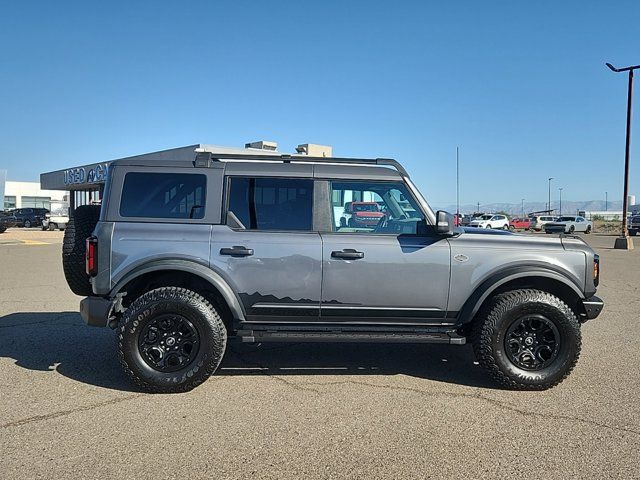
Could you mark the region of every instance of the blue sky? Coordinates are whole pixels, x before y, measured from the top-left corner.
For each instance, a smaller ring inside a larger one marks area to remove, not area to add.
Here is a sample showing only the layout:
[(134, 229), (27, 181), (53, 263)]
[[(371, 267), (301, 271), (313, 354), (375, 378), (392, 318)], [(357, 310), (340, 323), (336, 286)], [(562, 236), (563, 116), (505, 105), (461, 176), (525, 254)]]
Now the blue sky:
[[(606, 70), (605, 60), (617, 65), (640, 64), (639, 2), (536, 2), (504, 1), (486, 2), (258, 1), (158, 2), (16, 2), (0, 2), (0, 168), (8, 169), (9, 180), (34, 180), (44, 171), (199, 142), (239, 146), (250, 140), (276, 140), (284, 152), (306, 142), (334, 145), (335, 155), (395, 157), (404, 163), (427, 198), (434, 204), (455, 203), (455, 147), (461, 146), (461, 203), (546, 201), (548, 176), (555, 176), (566, 200), (603, 199), (607, 189), (611, 200), (621, 200), (627, 77)], [(640, 119), (637, 114), (630, 192), (640, 194)]]

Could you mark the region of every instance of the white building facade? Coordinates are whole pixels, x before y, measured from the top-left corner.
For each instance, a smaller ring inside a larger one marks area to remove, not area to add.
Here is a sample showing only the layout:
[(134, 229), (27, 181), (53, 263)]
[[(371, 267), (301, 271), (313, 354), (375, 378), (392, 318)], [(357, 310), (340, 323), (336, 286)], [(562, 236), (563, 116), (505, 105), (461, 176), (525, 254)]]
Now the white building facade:
[(4, 186), (4, 198), (0, 198), (0, 209), (7, 210), (18, 208), (45, 208), (51, 210), (51, 203), (61, 203), (68, 202), (68, 192), (56, 190), (41, 190), (39, 182), (27, 182), (5, 181)]

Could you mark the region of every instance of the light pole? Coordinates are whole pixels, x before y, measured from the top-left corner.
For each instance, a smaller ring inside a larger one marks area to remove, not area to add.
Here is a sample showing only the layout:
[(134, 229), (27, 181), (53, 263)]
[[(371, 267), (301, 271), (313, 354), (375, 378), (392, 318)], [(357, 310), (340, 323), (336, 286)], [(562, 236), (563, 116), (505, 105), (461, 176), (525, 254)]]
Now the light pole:
[(548, 180), (548, 203), (547, 207), (548, 213), (551, 213), (551, 181), (555, 178), (553, 177), (549, 177)]
[(629, 162), (631, 135), (632, 102), (634, 70), (640, 68), (640, 65), (631, 66), (619, 69), (614, 67), (611, 63), (606, 63), (607, 67), (616, 73), (623, 72), (628, 72), (628, 88), (627, 105), (626, 128), (625, 162), (623, 202), (622, 223), (621, 237), (617, 238), (615, 242), (614, 248), (621, 249), (633, 249), (633, 243), (628, 234), (627, 224), (628, 191), (629, 169)]
[(456, 147), (456, 221), (459, 222), (460, 214), (459, 188), (459, 147)]
[(605, 191), (605, 211), (608, 211), (608, 193), (609, 192)]
[(562, 192), (563, 188), (561, 186), (559, 189), (559, 215), (562, 216)]
[(522, 217), (524, 218), (525, 216), (524, 203), (524, 199), (521, 200)]

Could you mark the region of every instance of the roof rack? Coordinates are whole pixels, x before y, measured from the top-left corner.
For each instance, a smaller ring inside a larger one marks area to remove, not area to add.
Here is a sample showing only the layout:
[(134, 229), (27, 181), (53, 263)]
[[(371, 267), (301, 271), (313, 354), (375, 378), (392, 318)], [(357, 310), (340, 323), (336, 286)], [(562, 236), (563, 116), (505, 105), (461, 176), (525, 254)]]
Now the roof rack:
[(408, 173), (400, 163), (393, 159), (385, 158), (366, 159), (352, 158), (326, 157), (311, 157), (303, 155), (278, 154), (245, 154), (219, 153), (204, 151), (197, 152), (194, 165), (200, 167), (209, 167), (213, 161), (235, 160), (246, 161), (265, 161), (269, 162), (280, 161), (286, 163), (296, 162), (297, 163), (318, 163), (364, 165), (391, 166), (403, 176), (408, 177)]

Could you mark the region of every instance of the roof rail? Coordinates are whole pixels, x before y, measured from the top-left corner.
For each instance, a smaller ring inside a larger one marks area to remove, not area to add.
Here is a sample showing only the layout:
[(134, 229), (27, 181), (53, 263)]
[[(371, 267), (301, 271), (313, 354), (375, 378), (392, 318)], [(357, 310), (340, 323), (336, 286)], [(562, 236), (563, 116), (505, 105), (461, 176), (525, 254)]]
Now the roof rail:
[(300, 155), (282, 154), (240, 154), (226, 153), (204, 152), (198, 152), (196, 156), (195, 166), (205, 167), (210, 166), (212, 161), (236, 160), (255, 161), (266, 161), (270, 162), (279, 161), (286, 163), (294, 162), (303, 163), (322, 163), (337, 164), (342, 163), (356, 165), (375, 165), (390, 166), (397, 170), (402, 176), (409, 177), (408, 173), (400, 163), (393, 159), (385, 158), (366, 159), (352, 158), (326, 157), (312, 157)]

